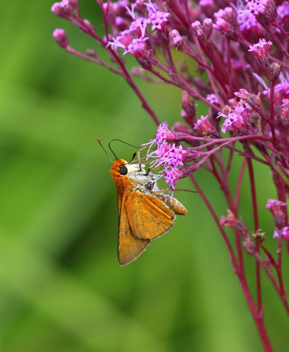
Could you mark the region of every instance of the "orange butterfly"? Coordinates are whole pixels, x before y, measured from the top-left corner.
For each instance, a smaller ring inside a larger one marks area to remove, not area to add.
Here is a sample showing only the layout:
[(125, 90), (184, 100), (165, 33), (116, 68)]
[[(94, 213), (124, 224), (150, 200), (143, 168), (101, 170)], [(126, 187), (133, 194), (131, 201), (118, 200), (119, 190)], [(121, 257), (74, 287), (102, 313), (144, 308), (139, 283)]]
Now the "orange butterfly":
[(166, 233), (174, 224), (175, 214), (185, 215), (187, 212), (184, 206), (177, 200), (162, 192), (154, 193), (159, 191), (156, 184), (153, 180), (152, 176), (147, 175), (142, 165), (131, 164), (122, 159), (116, 159), (113, 163), (110, 172), (117, 188), (118, 201), (119, 223), (118, 252), (118, 258), (121, 265), (126, 265), (130, 263), (140, 256), (145, 250), (152, 240)]

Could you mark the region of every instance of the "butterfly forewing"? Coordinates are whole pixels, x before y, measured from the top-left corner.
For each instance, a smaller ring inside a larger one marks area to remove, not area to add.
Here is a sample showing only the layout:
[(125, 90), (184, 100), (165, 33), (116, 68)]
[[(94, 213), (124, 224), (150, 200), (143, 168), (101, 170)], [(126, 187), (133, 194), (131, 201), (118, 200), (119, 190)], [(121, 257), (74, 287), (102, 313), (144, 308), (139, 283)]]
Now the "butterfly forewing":
[(136, 238), (133, 234), (128, 221), (127, 214), (125, 207), (125, 202), (123, 202), (120, 213), (119, 222), (119, 227), (118, 250), (118, 257), (120, 265), (124, 265), (128, 264), (137, 258), (144, 251), (151, 241), (148, 239), (142, 239)]

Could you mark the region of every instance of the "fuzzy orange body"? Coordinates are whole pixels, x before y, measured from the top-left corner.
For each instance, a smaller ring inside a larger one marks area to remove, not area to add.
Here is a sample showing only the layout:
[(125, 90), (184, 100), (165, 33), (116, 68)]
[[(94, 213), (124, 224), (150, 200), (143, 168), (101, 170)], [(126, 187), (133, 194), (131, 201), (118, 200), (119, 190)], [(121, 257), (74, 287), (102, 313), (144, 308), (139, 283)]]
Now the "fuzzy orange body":
[(113, 163), (110, 172), (117, 188), (118, 200), (119, 224), (118, 251), (118, 258), (121, 265), (128, 264), (137, 258), (146, 248), (150, 244), (152, 240), (166, 233), (174, 224), (175, 214), (185, 215), (187, 212), (183, 205), (175, 199), (163, 193), (153, 193), (159, 190), (154, 182), (152, 176), (146, 174), (143, 168), (140, 171), (140, 166), (135, 164), (128, 164), (124, 159), (116, 159)]

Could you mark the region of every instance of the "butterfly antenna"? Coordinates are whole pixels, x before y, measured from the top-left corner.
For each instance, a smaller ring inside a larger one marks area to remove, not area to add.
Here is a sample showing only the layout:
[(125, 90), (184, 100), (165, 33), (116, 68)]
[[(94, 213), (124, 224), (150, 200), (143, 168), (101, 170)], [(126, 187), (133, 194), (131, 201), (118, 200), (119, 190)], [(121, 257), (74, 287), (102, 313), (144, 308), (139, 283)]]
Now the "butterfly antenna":
[[(113, 162), (110, 157), (106, 150), (105, 149), (100, 139), (98, 137), (97, 139), (100, 145), (108, 157), (111, 162), (112, 164)], [(115, 156), (115, 155), (113, 152), (114, 156)], [(117, 157), (116, 158), (117, 160)]]
[(136, 151), (133, 155), (132, 159), (126, 164), (130, 164), (134, 159), (137, 154)]
[(113, 151), (111, 147), (111, 142), (116, 141), (118, 141), (125, 144), (130, 146), (133, 147), (140, 149), (140, 147), (132, 145), (121, 140), (117, 139), (112, 139), (109, 143), (109, 148), (113, 154), (116, 158), (117, 159), (118, 159), (117, 157)]

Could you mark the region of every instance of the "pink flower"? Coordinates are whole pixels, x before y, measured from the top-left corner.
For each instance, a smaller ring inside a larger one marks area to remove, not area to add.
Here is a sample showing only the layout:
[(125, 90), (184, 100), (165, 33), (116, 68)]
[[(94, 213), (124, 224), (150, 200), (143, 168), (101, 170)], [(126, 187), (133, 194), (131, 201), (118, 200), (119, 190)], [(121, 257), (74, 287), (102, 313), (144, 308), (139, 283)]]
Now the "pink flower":
[(141, 38), (133, 39), (131, 43), (129, 44), (127, 48), (124, 52), (123, 55), (127, 54), (125, 53), (129, 53), (133, 56), (137, 58), (141, 58), (145, 55), (147, 48), (145, 42), (145, 41), (149, 39), (148, 37), (144, 37), (146, 38)]
[(208, 94), (206, 97), (206, 101), (207, 99), (210, 103), (215, 104), (219, 104), (219, 102), (215, 94)]
[(235, 92), (234, 95), (239, 98), (245, 100), (247, 100), (249, 95), (248, 91), (245, 89), (240, 89), (239, 92)]
[(281, 110), (281, 119), (283, 123), (286, 122), (286, 126), (288, 127), (289, 123), (289, 99), (282, 99)]
[(174, 145), (168, 145), (167, 143), (163, 142), (156, 151), (151, 153), (150, 156), (156, 155), (158, 159), (152, 163), (158, 166), (163, 165), (164, 169), (163, 173), (160, 177), (164, 176), (167, 184), (168, 184), (174, 189), (176, 184), (180, 179), (183, 175), (183, 171), (179, 170), (177, 167), (183, 165), (183, 161), (187, 158), (188, 155), (181, 145), (177, 147), (173, 144)]
[(263, 31), (263, 27), (261, 25), (257, 20), (256, 17), (247, 6), (242, 1), (238, 1), (236, 9), (238, 13), (237, 20), (240, 26), (240, 30), (243, 32), (244, 31), (249, 31), (254, 34), (261, 35)]
[[(289, 242), (289, 227), (287, 226), (285, 227), (283, 227), (281, 234), (282, 239), (288, 242)], [(273, 233), (273, 238), (280, 238), (279, 233), (275, 227), (274, 235)]]
[(119, 33), (121, 34), (115, 38), (113, 38), (113, 41), (108, 42), (107, 46), (111, 46), (113, 50), (114, 49), (118, 48), (126, 49), (128, 46), (132, 41), (134, 39), (131, 31), (129, 30), (125, 30)]
[(246, 107), (241, 105), (237, 105), (234, 110), (230, 110), (228, 114), (228, 115), (221, 113), (218, 114), (218, 117), (222, 116), (225, 117), (225, 121), (223, 124), (221, 131), (225, 134), (226, 130), (233, 132), (240, 132), (240, 129), (245, 128), (246, 128), (246, 125), (248, 112)]
[(171, 140), (175, 139), (175, 135), (171, 132), (168, 129), (168, 124), (164, 123), (161, 123), (158, 127), (158, 128), (155, 141), (157, 146), (160, 146), (160, 144), (167, 140)]
[(175, 188), (175, 185), (183, 175), (183, 171), (179, 170), (178, 167), (184, 165), (183, 162), (187, 159), (188, 155), (186, 151), (182, 145), (177, 146), (174, 144), (169, 144), (165, 141), (175, 139), (175, 135), (168, 130), (168, 126), (165, 122), (159, 125), (157, 133), (155, 139), (151, 141), (149, 150), (154, 143), (155, 143), (157, 147), (155, 151), (147, 153), (147, 158), (152, 157), (157, 158), (151, 162), (151, 167), (158, 167), (163, 166), (164, 170), (160, 174), (159, 178), (164, 176), (167, 184), (169, 184), (173, 188)]
[(268, 199), (268, 201), (265, 207), (271, 211), (273, 215), (282, 215), (284, 214), (282, 208), (280, 207), (284, 207), (288, 204), (284, 202), (278, 200)]
[(135, 33), (139, 38), (144, 37), (145, 34), (147, 29), (147, 25), (150, 23), (149, 19), (148, 19), (144, 17), (140, 17), (138, 18), (130, 24), (129, 30), (132, 32), (136, 32)]
[(236, 228), (236, 227), (238, 223), (238, 219), (234, 213), (229, 209), (227, 209), (228, 214), (227, 217), (223, 215), (221, 217), (220, 221), (220, 225), (223, 226), (231, 228)]
[(278, 230), (277, 232), (276, 227), (273, 234), (273, 238), (278, 238), (279, 237)]
[(165, 172), (164, 176), (167, 184), (169, 184), (174, 190), (175, 188), (175, 186), (179, 181), (183, 174), (184, 173), (180, 170), (176, 168), (172, 168), (171, 170), (169, 169), (165, 169)]
[(155, 155), (158, 159), (152, 163), (158, 166), (163, 165), (166, 167), (171, 167), (175, 168), (179, 166), (183, 166), (183, 162), (187, 157), (188, 155), (181, 145), (177, 147), (175, 144), (170, 145), (165, 142), (163, 142), (157, 149), (157, 150), (149, 154), (150, 158), (151, 157)]
[(152, 30), (159, 29), (157, 30), (163, 31), (165, 27), (165, 23), (167, 22), (168, 18), (170, 15), (170, 13), (163, 12), (159, 11), (153, 12), (155, 11), (150, 11), (149, 14), (149, 18), (150, 22), (152, 25)]
[(249, 50), (247, 51), (252, 51), (259, 62), (264, 56), (267, 57), (268, 57), (269, 51), (273, 43), (270, 41), (267, 42), (265, 39), (259, 39), (259, 42), (256, 44), (251, 45)]
[(282, 23), (287, 23), (289, 20), (289, 3), (286, 1), (285, 1), (279, 6), (277, 6), (277, 12), (279, 16), (282, 20)]
[(282, 231), (282, 236), (285, 241), (289, 242), (289, 227), (284, 227)]
[(246, 0), (246, 5), (247, 9), (251, 11), (251, 13), (261, 20), (262, 23), (269, 24), (273, 24), (276, 19), (277, 15), (278, 16), (275, 3), (274, 0)]
[(202, 135), (208, 136), (214, 129), (210, 122), (207, 120), (208, 116), (208, 115), (206, 116), (201, 116), (199, 120), (194, 124), (194, 129), (200, 133)]

